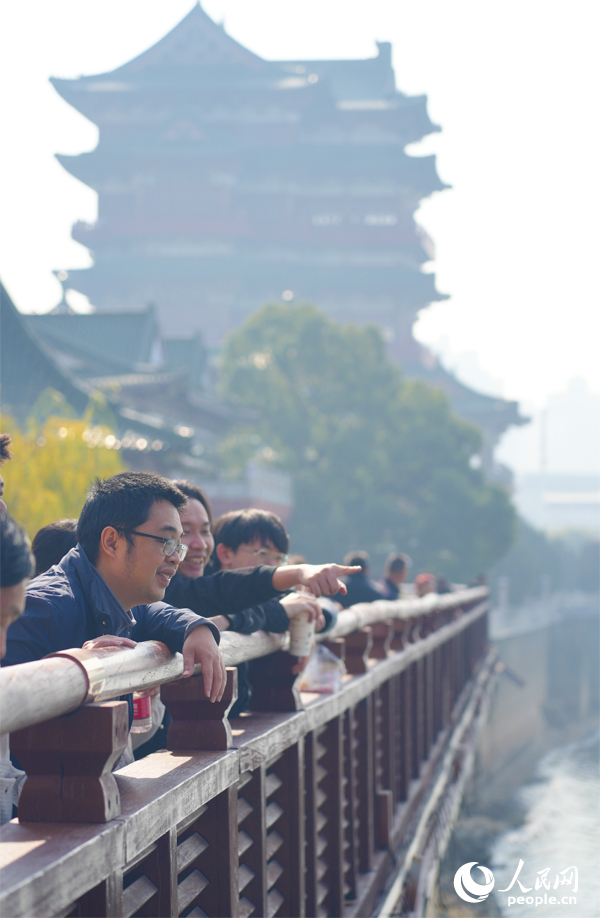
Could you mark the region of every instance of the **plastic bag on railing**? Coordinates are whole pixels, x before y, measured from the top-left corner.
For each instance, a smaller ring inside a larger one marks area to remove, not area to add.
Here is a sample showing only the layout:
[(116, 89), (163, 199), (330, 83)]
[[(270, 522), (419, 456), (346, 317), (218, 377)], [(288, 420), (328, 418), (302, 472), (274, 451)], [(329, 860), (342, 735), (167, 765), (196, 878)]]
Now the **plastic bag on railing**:
[(344, 663), (322, 644), (317, 644), (314, 649), (307, 665), (303, 672), (299, 686), (300, 692), (329, 693), (334, 693), (340, 690), (343, 678), (346, 672)]

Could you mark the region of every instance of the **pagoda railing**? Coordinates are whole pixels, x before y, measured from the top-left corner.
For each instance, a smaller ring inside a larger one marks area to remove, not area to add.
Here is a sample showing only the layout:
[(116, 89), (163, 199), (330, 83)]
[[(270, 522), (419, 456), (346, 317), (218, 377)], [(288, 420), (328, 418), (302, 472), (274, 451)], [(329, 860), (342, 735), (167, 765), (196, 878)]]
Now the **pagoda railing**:
[[(339, 692), (332, 695), (299, 695), (283, 636), (222, 634), (222, 648), (228, 667), (253, 659), (253, 710), (228, 722), (226, 714), (235, 696), (236, 670), (228, 670), (228, 689), (222, 702), (211, 705), (204, 696), (201, 678), (181, 679), (182, 659), (154, 641), (130, 649), (87, 654), (77, 651), (2, 670), (3, 730), (11, 732), (11, 746), (28, 774), (19, 805), (19, 818), (1, 829), (0, 913), (4, 916), (267, 916), (368, 915), (404, 897), (411, 909), (426, 901), (427, 875), (414, 866), (430, 862), (447, 836), (489, 693), (494, 658), (487, 645), (487, 589), (480, 588), (415, 600), (362, 604), (340, 613), (335, 631), (325, 636), (328, 647), (345, 660), (348, 673)], [(169, 733), (170, 752), (159, 752), (112, 772), (127, 736), (127, 704), (107, 699), (158, 684), (173, 720)]]

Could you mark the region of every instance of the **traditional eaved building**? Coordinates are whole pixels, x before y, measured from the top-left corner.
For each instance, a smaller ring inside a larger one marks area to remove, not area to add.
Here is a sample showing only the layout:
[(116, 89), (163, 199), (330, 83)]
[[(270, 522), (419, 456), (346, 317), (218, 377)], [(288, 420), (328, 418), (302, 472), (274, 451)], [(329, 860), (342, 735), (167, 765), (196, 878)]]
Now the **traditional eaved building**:
[(234, 424), (249, 420), (253, 416), (206, 390), (203, 372), (206, 356), (198, 335), (164, 339), (152, 307), (139, 311), (113, 313), (75, 314), (65, 304), (44, 315), (25, 315), (18, 311), (0, 282), (0, 387), (3, 413), (13, 416), (20, 423), (56, 404), (52, 395), (57, 392), (81, 416), (92, 400), (105, 404), (101, 412), (114, 428), (117, 439), (112, 448), (120, 449), (128, 468), (152, 470), (170, 477), (189, 477), (202, 483), (211, 499), (215, 515), (250, 505), (272, 511), (287, 519), (292, 509), (291, 479), (285, 472), (249, 463), (242, 479), (232, 482), (220, 476), (219, 443)]
[[(99, 214), (95, 225), (75, 224), (72, 236), (91, 250), (95, 264), (90, 268), (68, 272), (66, 286), (86, 294), (99, 312), (156, 303), (161, 325), (176, 335), (200, 329), (209, 347), (220, 345), (226, 333), (268, 300), (312, 301), (337, 319), (349, 322), (374, 321), (386, 330), (391, 352), (409, 375), (430, 374), (432, 357), (411, 336), (418, 310), (446, 297), (435, 289), (434, 275), (421, 269), (433, 256), (431, 242), (414, 219), (420, 200), (445, 187), (437, 175), (434, 156), (410, 157), (404, 147), (439, 129), (428, 119), (425, 96), (409, 97), (396, 90), (390, 43), (379, 43), (377, 57), (361, 60), (271, 62), (262, 59), (236, 42), (197, 5), (169, 34), (137, 58), (110, 73), (70, 80), (52, 79), (58, 93), (100, 128), (99, 144), (93, 152), (58, 158), (68, 171), (99, 193)], [(471, 393), (465, 414), (484, 426), (490, 448), (500, 430), (520, 421), (516, 404)], [(437, 381), (453, 396), (456, 380), (436, 366)]]

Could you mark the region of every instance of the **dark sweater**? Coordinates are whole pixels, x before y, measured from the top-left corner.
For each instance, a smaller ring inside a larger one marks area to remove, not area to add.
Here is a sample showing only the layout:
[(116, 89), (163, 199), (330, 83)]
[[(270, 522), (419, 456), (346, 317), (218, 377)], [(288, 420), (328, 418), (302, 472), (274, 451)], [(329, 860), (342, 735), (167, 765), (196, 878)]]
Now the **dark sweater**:
[(165, 594), (166, 601), (179, 608), (188, 608), (197, 613), (209, 617), (226, 614), (230, 620), (232, 630), (248, 633), (264, 627), (263, 622), (246, 631), (244, 625), (248, 617), (245, 611), (284, 594), (272, 586), (272, 579), (275, 567), (262, 565), (255, 568), (248, 568), (232, 571), (223, 571), (197, 578), (187, 578), (178, 573), (173, 577)]
[[(188, 607), (205, 615), (225, 615), (230, 623), (230, 630), (237, 633), (248, 634), (261, 630), (273, 633), (282, 633), (288, 630), (289, 619), (283, 605), (274, 596), (284, 595), (272, 587), (273, 567), (261, 566), (256, 568), (217, 572), (193, 579), (176, 574), (172, 579), (165, 596), (173, 605), (185, 602)], [(249, 662), (238, 664), (238, 698), (230, 712), (229, 717), (236, 717), (249, 706), (251, 695), (251, 685), (249, 675)], [(326, 624), (322, 631), (330, 630), (335, 624), (337, 616), (329, 610), (323, 610)], [(249, 607), (239, 605), (244, 602)]]

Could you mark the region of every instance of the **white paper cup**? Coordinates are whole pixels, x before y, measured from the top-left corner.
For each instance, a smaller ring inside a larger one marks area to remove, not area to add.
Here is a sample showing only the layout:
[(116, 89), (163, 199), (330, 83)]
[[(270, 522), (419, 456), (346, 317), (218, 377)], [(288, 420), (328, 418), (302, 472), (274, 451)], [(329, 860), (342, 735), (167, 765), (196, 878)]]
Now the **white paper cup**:
[(291, 618), (289, 626), (290, 640), (289, 652), (293, 655), (299, 657), (304, 657), (309, 655), (311, 648), (315, 627), (315, 621), (310, 619), (309, 612), (302, 612)]

